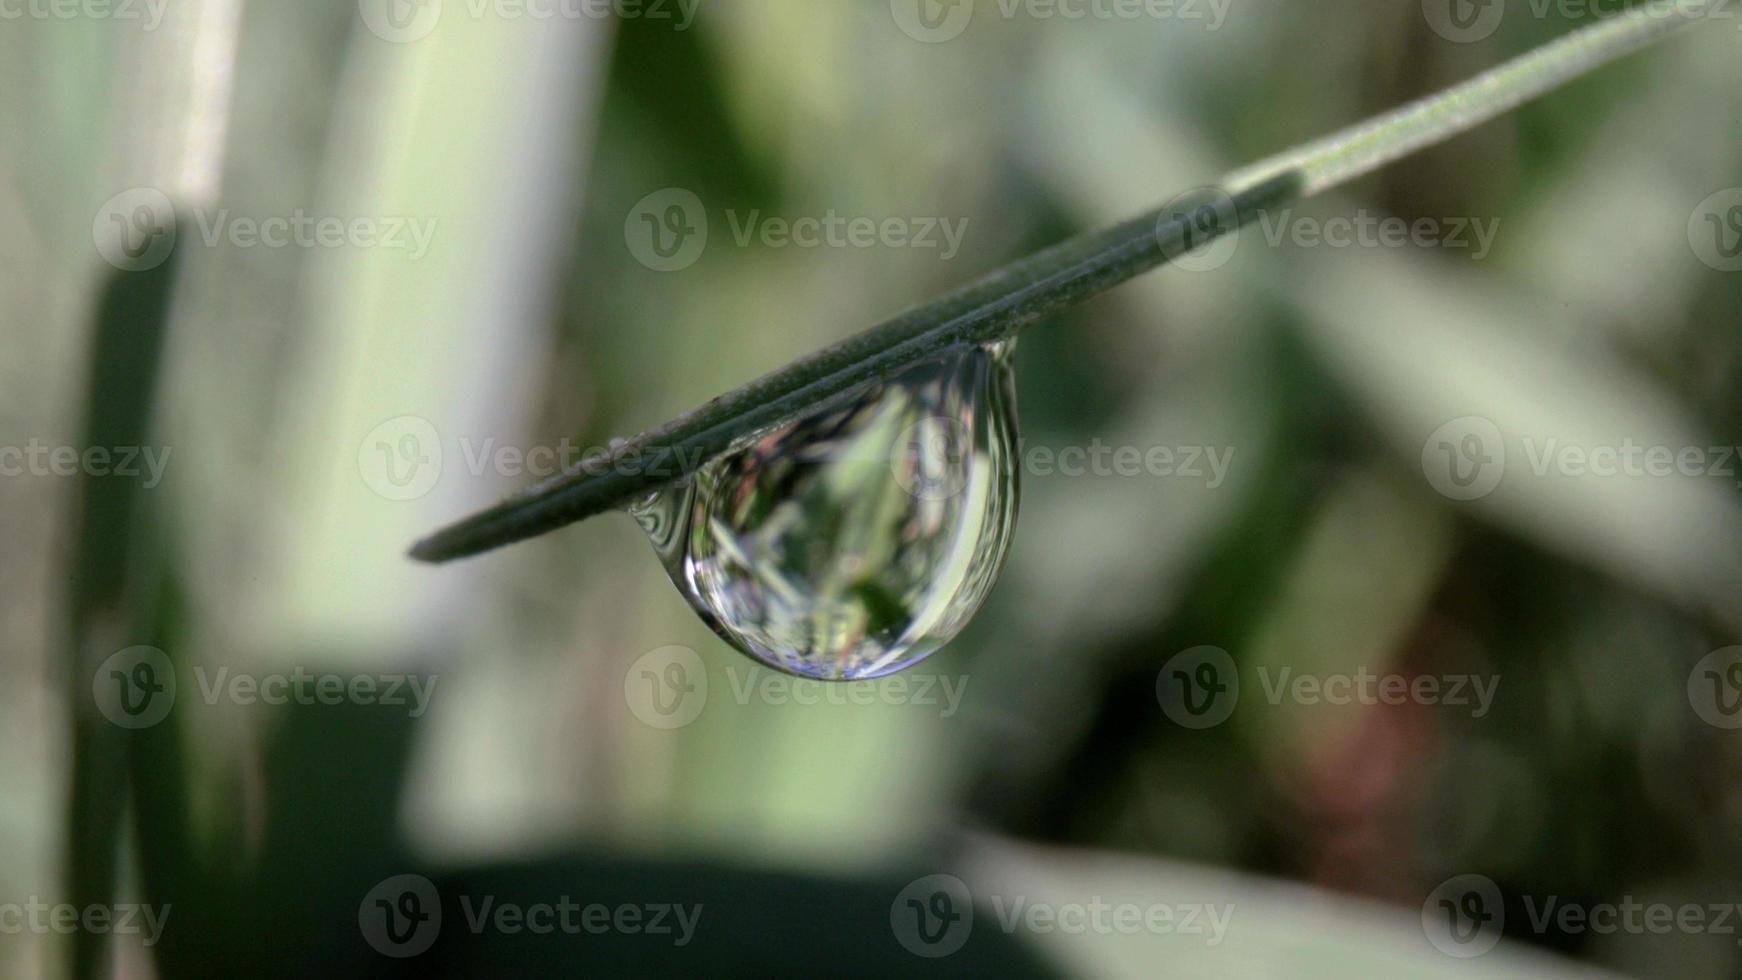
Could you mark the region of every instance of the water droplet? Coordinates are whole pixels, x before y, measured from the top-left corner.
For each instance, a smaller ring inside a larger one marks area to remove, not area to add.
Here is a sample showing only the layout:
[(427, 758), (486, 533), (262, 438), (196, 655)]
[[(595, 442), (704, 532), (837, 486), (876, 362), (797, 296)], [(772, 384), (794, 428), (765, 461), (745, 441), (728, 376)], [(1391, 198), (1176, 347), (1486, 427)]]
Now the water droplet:
[(958, 349), (851, 395), (810, 416), (761, 434), (704, 465), (695, 475), (632, 508), (681, 593), (719, 635), (749, 656), (788, 673), (835, 680), (873, 678), (909, 667), (953, 639), (977, 611), (996, 579), (1012, 539), (1019, 493), (1011, 342), (996, 346)]

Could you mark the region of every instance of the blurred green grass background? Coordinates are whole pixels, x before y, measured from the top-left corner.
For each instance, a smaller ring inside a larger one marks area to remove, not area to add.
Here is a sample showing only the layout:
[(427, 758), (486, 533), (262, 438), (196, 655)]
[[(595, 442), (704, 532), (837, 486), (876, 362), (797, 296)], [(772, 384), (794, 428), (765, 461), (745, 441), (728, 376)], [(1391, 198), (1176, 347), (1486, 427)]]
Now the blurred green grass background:
[[(709, 969), (673, 950), (453, 936), (411, 967), (456, 975), (555, 969), (845, 975), (986, 968), (1082, 975), (1434, 975), (1460, 967), (1423, 938), (1420, 908), (1440, 881), (1481, 872), (1507, 891), (1508, 942), (1477, 964), (1524, 974), (1596, 967), (1637, 975), (1734, 976), (1742, 957), (1732, 936), (1532, 931), (1516, 896), (1710, 903), (1737, 899), (1738, 741), (1689, 706), (1689, 671), (1742, 636), (1736, 480), (1538, 477), (1514, 460), (1491, 496), (1451, 501), (1422, 470), (1430, 433), (1462, 416), (1576, 444), (1742, 444), (1742, 280), (1703, 261), (1688, 228), (1704, 200), (1742, 182), (1742, 101), (1733, 21), (1651, 52), (1291, 215), (1312, 223), (1352, 213), (1499, 223), (1490, 255), (1453, 247), (1307, 248), (1248, 229), (1224, 266), (1154, 274), (1029, 332), (1017, 355), (1022, 431), (1029, 446), (1226, 447), (1229, 479), (1025, 476), (1021, 521), (1005, 576), (970, 632), (918, 670), (966, 685), (958, 711), (912, 702), (801, 705), (739, 692), (762, 678), (687, 611), (630, 519), (601, 519), (471, 562), (431, 570), (402, 557), (413, 538), (532, 479), (470, 462), (482, 447), (594, 446), (650, 425), (1025, 252), (1168, 199), (1233, 167), (1471, 75), (1582, 21), (1515, 1), (1492, 36), (1465, 44), (1437, 35), (1417, 2), (1232, 2), (1223, 20), (1004, 17), (984, 2), (959, 38), (927, 44), (903, 32), (888, 2), (703, 1), (688, 29), (646, 17), (515, 18), (450, 1), (429, 34), (398, 44), (348, 0), (185, 0), (152, 29), (118, 18), (25, 16), (0, 22), (1, 445), (74, 445), (117, 391), (87, 391), (101, 298), (118, 277), (94, 241), (114, 194), (156, 187), (182, 212), (150, 437), (173, 461), (131, 520), (150, 586), (79, 618), (81, 578), (68, 571), (90, 482), (30, 474), (1, 478), (0, 902), (68, 895), (69, 794), (90, 671), (121, 647), (162, 646), (184, 679), (171, 719), (148, 736), (87, 728), (121, 754), (133, 818), (115, 827), (121, 893), (175, 906), (161, 950), (118, 939), (97, 968), (123, 976), (389, 969), (357, 932), (357, 902), (386, 875), (419, 870), (451, 891), (710, 896)], [(1220, 948), (1179, 936), (976, 934), (955, 958), (911, 958), (890, 934), (889, 904), (908, 880), (944, 871), (1002, 895), (1235, 903), (1235, 928)], [(191, 670), (413, 672), (438, 678), (427, 714), (203, 701)], [(1295, 673), (1498, 676), (1494, 708), (1266, 704), (1261, 677)], [(962, 251), (739, 245), (729, 216), (828, 214), (967, 221)], [(435, 227), (428, 254), (367, 247), (248, 247), (204, 240), (200, 222), (297, 212), (422, 220)], [(1175, 654), (1208, 644), (1240, 664), (1243, 699), (1227, 725), (1192, 732), (1157, 705), (1156, 676)], [(624, 686), (642, 654), (675, 644), (699, 652), (711, 694), (695, 722), (671, 731), (644, 724)], [(711, 226), (700, 260), (676, 273), (648, 269), (625, 238), (639, 201), (674, 186), (697, 195)], [(368, 475), (377, 428), (410, 417), (434, 427), (442, 465), (426, 495), (394, 501)], [(23, 977), (75, 969), (66, 936), (0, 934), (0, 970)]]

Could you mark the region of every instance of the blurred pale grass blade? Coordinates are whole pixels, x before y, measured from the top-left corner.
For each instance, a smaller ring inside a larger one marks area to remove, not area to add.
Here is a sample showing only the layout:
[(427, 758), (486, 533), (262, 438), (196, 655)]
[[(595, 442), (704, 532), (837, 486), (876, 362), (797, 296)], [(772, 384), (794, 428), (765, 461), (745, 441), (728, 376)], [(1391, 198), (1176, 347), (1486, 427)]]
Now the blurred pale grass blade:
[[(1406, 258), (1374, 253), (1354, 260), (1319, 250), (1296, 298), (1306, 306), (1306, 334), (1338, 377), (1367, 404), (1377, 424), (1423, 478), (1422, 492), (1446, 491), (1471, 498), (1461, 505), (1561, 552), (1698, 609), (1718, 613), (1730, 626), (1742, 625), (1742, 601), (1734, 587), (1742, 568), (1742, 506), (1738, 505), (1735, 476), (1595, 475), (1557, 465), (1562, 450), (1636, 446), (1704, 450), (1712, 442), (1691, 425), (1672, 397), (1645, 378), (1595, 353), (1557, 345), (1547, 338), (1563, 330), (1522, 331), (1515, 323), (1556, 324), (1562, 311), (1474, 288), (1468, 273), (1431, 272)], [(1483, 460), (1497, 480), (1489, 492), (1442, 483), (1435, 439), (1455, 423), (1461, 439), (1476, 433), (1481, 443), (1471, 462)]]
[(414, 647), (451, 648), (453, 623), (466, 615), (458, 598), (482, 594), (471, 575), (414, 583), (390, 546), (443, 510), (480, 504), (502, 493), (505, 477), (490, 470), (490, 446), (524, 446), (527, 402), (510, 394), (538, 369), (561, 273), (552, 255), (566, 254), (571, 224), (561, 203), (573, 197), (583, 140), (577, 129), (589, 118), (609, 22), (590, 18), (554, 25), (535, 18), (450, 17), (417, 42), (396, 45), (358, 26), (348, 74), (377, 83), (375, 97), (342, 106), (324, 179), (324, 213), (415, 218), (429, 231), (427, 250), (321, 249), (311, 255), (308, 362), (320, 368), (297, 378), (276, 439), (283, 499), (276, 515), (281, 557), (256, 625), (279, 652), (342, 643), (349, 649), (392, 657)]
[(208, 205), (216, 199), (221, 183), (242, 6), (241, 0), (193, 0), (165, 7), (162, 24), (154, 30), (114, 34), (128, 39), (115, 59), (118, 99), (112, 109), (119, 124), (118, 152), (111, 161), (103, 196), (125, 188), (139, 186), (160, 189), (179, 205)]
[[(1014, 920), (1014, 931), (1070, 976), (1124, 980), (1158, 976), (1204, 978), (1245, 977), (1325, 978), (1368, 977), (1451, 978), (1471, 976), (1471, 961), (1440, 953), (1425, 936), (1420, 909), (1393, 907), (1286, 882), (1128, 854), (1046, 848), (994, 837), (973, 837), (945, 871), (963, 881), (973, 898), (974, 911), (1001, 925)], [(1609, 975), (1504, 939), (1477, 960), (1482, 977), (1568, 979)], [(1180, 912), (1163, 928), (1118, 929), (1115, 909), (1148, 910), (1198, 908), (1189, 925)], [(1087, 924), (1091, 903), (1101, 903), (1104, 926), (1066, 929), (1066, 919), (1040, 919), (1043, 928), (1031, 928), (1026, 914), (1082, 906)], [(1219, 939), (1210, 912), (1214, 911), (1222, 926)]]
[(891, 376), (952, 347), (1006, 339), (1036, 321), (1188, 253), (1241, 226), (1260, 211), (1339, 184), (1470, 129), (1603, 64), (1627, 55), (1726, 6), (1730, 0), (1654, 0), (1547, 45), (1457, 87), (1231, 175), (1219, 191), (1202, 191), (1112, 228), (1084, 235), (995, 271), (956, 291), (714, 400), (560, 476), (419, 540), (410, 553), (418, 560), (440, 562), (469, 556), (544, 533), (617, 507), (690, 474), (699, 464), (757, 433), (804, 414), (870, 381)]
[[(1265, 607), (1264, 618), (1242, 658), (1242, 691), (1257, 697), (1286, 676), (1353, 676), (1363, 670), (1376, 674), (1408, 671), (1393, 661), (1406, 647), (1409, 631), (1421, 622), (1450, 558), (1452, 516), (1396, 477), (1393, 467), (1372, 466), (1341, 479), (1320, 504), (1300, 550), (1294, 556), (1276, 599)], [(1298, 703), (1284, 697), (1264, 711), (1240, 713), (1239, 720), (1253, 752), (1281, 774), (1296, 774), (1328, 761), (1321, 753), (1348, 745), (1347, 736), (1370, 719), (1373, 707)]]
[(224, 152), (228, 132), (243, 0), (204, 0), (196, 5), (189, 54), (184, 146), (176, 187), (181, 199), (193, 202), (215, 201), (223, 184)]

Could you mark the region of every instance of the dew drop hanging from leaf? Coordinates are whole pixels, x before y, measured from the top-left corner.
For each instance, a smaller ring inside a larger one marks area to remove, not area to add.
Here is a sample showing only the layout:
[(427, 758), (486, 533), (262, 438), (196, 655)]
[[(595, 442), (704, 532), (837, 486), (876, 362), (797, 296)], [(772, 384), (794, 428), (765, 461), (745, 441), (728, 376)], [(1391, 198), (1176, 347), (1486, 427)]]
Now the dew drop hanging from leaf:
[(633, 508), (680, 592), (718, 634), (749, 656), (785, 672), (833, 680), (868, 679), (910, 667), (955, 637), (977, 611), (996, 580), (1012, 539), (1020, 484), (1014, 457), (1016, 426), (1011, 341), (997, 346), (960, 348), (764, 434), (707, 463), (693, 476)]

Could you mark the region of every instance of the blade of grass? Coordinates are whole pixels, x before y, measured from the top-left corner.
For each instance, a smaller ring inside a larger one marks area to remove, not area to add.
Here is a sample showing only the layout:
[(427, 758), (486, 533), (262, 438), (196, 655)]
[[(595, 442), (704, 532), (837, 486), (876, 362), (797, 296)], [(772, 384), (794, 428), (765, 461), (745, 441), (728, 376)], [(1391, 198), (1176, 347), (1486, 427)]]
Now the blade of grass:
[[(92, 697), (93, 681), (105, 658), (151, 632), (152, 586), (159, 574), (149, 526), (139, 518), (145, 507), (144, 492), (135, 479), (81, 474), (74, 508), (66, 632), (72, 754), (64, 873), (74, 908), (108, 905), (115, 887), (126, 796), (130, 733), (103, 717)], [(81, 452), (92, 447), (146, 446), (151, 429), (177, 263), (174, 257), (150, 271), (113, 273), (107, 280), (96, 313)], [(70, 975), (78, 980), (101, 975), (105, 935), (83, 929), (73, 932)]]
[(1028, 325), (1232, 232), (1263, 210), (1319, 193), (1476, 127), (1572, 80), (1710, 16), (1732, 0), (1653, 0), (1543, 46), (1457, 86), (1233, 173), (1218, 190), (1196, 192), (1115, 227), (1085, 234), (988, 274), (965, 287), (757, 380), (500, 503), (419, 541), (410, 552), (417, 561), (440, 562), (466, 557), (539, 535), (625, 504), (687, 476), (709, 459), (749, 436), (819, 408), (869, 382), (889, 378), (952, 347), (993, 342), (1014, 336)]

